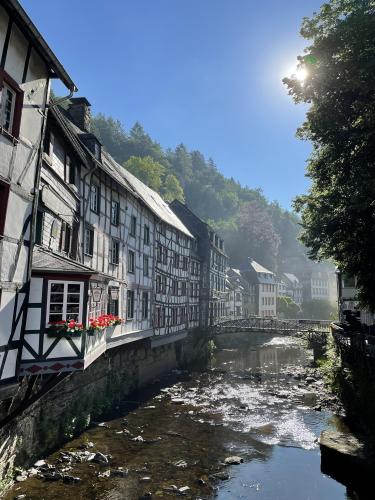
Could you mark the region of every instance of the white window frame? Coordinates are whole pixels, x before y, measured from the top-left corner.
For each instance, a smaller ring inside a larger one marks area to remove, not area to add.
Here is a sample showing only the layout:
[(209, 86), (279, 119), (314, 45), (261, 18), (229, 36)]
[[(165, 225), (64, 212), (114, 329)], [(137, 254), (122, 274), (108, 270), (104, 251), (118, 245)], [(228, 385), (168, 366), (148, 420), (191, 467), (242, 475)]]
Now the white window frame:
[(63, 299), (63, 306), (62, 319), (66, 320), (67, 299), (68, 291), (68, 284), (80, 285), (80, 296), (78, 318), (78, 323), (82, 323), (83, 307), (83, 302), (84, 282), (73, 281), (57, 280), (49, 280), (48, 283), (47, 304), (46, 319), (46, 326), (50, 325), (49, 324), (50, 308), (51, 304), (50, 300), (51, 294), (51, 288), (53, 284), (64, 284)]
[[(17, 92), (9, 85), (4, 81), (3, 84), (1, 92), (1, 96), (0, 125), (10, 134), (12, 134), (14, 121), (14, 115), (15, 107), (17, 96)], [(7, 90), (11, 93), (13, 97), (11, 107), (11, 114), (9, 122), (9, 128), (5, 128), (5, 114), (4, 97)]]

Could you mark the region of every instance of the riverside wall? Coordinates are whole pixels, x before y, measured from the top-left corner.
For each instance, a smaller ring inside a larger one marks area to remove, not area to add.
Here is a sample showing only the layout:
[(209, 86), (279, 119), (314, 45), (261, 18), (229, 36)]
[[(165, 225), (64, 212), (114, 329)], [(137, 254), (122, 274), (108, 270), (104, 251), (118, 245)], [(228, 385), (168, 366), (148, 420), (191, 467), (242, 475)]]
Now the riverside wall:
[[(148, 339), (124, 345), (108, 351), (83, 372), (75, 372), (29, 408), (13, 422), (0, 430), (0, 492), (12, 481), (15, 466), (27, 467), (37, 459), (45, 456), (67, 440), (80, 433), (94, 421), (108, 414), (131, 395), (153, 383), (160, 377), (175, 369), (185, 369), (197, 363), (206, 361), (208, 355), (207, 342), (208, 338), (204, 331), (195, 330), (188, 333), (185, 339), (157, 347), (152, 348)], [(0, 411), (3, 417), (21, 400), (26, 389), (25, 381), (15, 388), (12, 396), (1, 402)]]

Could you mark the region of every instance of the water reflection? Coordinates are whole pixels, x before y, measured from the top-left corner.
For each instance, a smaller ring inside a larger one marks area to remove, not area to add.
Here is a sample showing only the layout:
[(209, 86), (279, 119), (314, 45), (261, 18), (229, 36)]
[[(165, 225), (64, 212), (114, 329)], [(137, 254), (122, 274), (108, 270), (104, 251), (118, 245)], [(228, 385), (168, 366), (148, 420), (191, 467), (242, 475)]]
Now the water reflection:
[[(108, 423), (109, 428), (96, 427), (88, 430), (83, 436), (67, 444), (63, 449), (76, 449), (82, 442), (93, 441), (97, 450), (113, 455), (110, 466), (82, 463), (74, 465), (74, 474), (82, 478), (82, 482), (74, 485), (65, 485), (61, 482), (47, 483), (36, 478), (30, 479), (18, 486), (7, 498), (14, 498), (15, 494), (27, 493), (27, 499), (111, 499), (137, 499), (149, 491), (157, 498), (168, 498), (171, 485), (190, 488), (185, 498), (253, 499), (308, 500), (335, 500), (347, 498), (344, 487), (320, 472), (320, 458), (317, 439), (322, 429), (336, 425), (336, 420), (327, 412), (313, 411), (314, 397), (298, 385), (298, 381), (286, 375), (289, 366), (307, 364), (312, 354), (294, 339), (279, 338), (263, 335), (233, 334), (220, 338), (213, 365), (207, 369), (190, 375), (161, 389), (156, 387), (131, 398), (140, 400), (139, 404), (124, 405), (119, 411), (118, 417)], [(240, 455), (244, 460), (243, 464), (229, 468), (230, 480), (222, 482), (212, 479), (212, 475), (224, 470), (222, 462), (228, 455)], [(128, 467), (129, 477), (98, 479), (98, 472), (119, 466)], [(175, 465), (179, 461), (186, 461), (186, 467), (180, 468)], [(53, 464), (58, 457), (57, 452), (48, 460)], [(142, 436), (143, 441), (131, 440), (137, 436)], [(122, 419), (126, 413), (127, 423)]]

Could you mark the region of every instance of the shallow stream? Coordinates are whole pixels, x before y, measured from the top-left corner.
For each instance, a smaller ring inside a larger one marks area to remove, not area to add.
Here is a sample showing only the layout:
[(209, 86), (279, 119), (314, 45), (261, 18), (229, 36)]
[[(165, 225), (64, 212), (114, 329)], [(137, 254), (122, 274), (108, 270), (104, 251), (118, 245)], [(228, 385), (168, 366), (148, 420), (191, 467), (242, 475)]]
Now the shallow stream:
[[(63, 480), (51, 481), (35, 476), (16, 484), (7, 496), (8, 500), (24, 494), (27, 500), (63, 500), (163, 498), (183, 497), (191, 499), (328, 500), (353, 498), (341, 484), (321, 473), (319, 448), (317, 440), (322, 430), (328, 428), (344, 428), (343, 422), (322, 404), (323, 383), (317, 376), (307, 379), (301, 367), (310, 365), (312, 353), (297, 339), (259, 334), (229, 334), (221, 339), (209, 367), (190, 373), (175, 373), (134, 397), (118, 409), (115, 419), (94, 426), (46, 459), (52, 472), (57, 471), (82, 479), (78, 483), (66, 484)], [(82, 453), (82, 449), (90, 455), (98, 451), (109, 457), (109, 463), (95, 463), (82, 458), (67, 458), (66, 452)], [(225, 459), (232, 456), (238, 457), (244, 462), (237, 465), (224, 465)]]

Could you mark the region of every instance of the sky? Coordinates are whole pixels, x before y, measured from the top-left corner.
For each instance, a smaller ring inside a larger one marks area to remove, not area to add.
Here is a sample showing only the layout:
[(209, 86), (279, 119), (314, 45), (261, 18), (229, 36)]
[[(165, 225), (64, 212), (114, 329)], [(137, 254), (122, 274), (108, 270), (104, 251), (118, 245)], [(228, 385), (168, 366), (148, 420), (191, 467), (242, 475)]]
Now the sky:
[[(92, 105), (93, 113), (101, 112), (120, 120), (127, 131), (138, 120), (147, 132), (164, 147), (174, 147), (183, 142), (189, 149), (199, 149), (207, 158), (211, 157), (223, 174), (253, 188), (261, 188), (268, 199), (278, 201), (284, 208), (290, 208), (292, 199), (308, 189), (309, 181), (305, 176), (305, 164), (311, 150), (310, 144), (295, 138), (296, 129), (303, 121), (307, 108), (303, 105), (295, 105), (280, 80), (290, 74), (307, 42), (298, 35), (302, 19), (320, 8), (320, 0), (107, 0), (20, 0), (23, 6), (78, 87), (78, 95), (86, 97)], [(59, 95), (64, 92), (56, 86)]]

